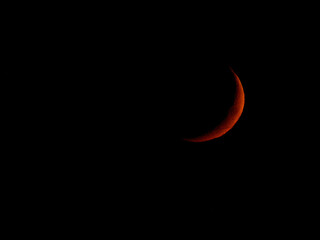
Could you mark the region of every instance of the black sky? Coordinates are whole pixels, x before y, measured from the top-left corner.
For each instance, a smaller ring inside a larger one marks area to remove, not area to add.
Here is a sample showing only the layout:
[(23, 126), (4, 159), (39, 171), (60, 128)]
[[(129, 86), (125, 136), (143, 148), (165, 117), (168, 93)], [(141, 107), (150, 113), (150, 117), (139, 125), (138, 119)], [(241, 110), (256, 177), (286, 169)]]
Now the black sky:
[[(224, 222), (231, 218), (241, 221), (249, 219), (247, 223), (254, 224), (253, 219), (295, 215), (297, 203), (294, 199), (312, 201), (311, 193), (315, 182), (317, 135), (317, 62), (318, 53), (313, 14), (303, 19), (297, 12), (279, 6), (271, 11), (258, 8), (249, 15), (239, 13), (236, 8), (224, 8), (225, 14), (219, 15), (216, 6), (211, 12), (184, 11), (179, 8), (165, 12), (154, 9), (139, 14), (126, 8), (108, 14), (95, 11), (62, 11), (61, 15), (43, 20), (51, 12), (42, 12), (40, 17), (32, 17), (30, 22), (13, 19), (18, 27), (10, 29), (5, 78), (13, 87), (8, 101), (18, 107), (10, 109), (18, 115), (12, 122), (17, 130), (13, 138), (24, 145), (22, 154), (50, 160), (44, 163), (36, 161), (20, 164), (36, 169), (46, 175), (59, 173), (59, 178), (45, 186), (60, 185), (71, 199), (80, 194), (89, 202), (87, 207), (101, 211), (104, 201), (114, 202), (105, 208), (121, 213), (136, 216), (190, 222), (200, 218), (204, 222)], [(210, 123), (218, 123), (232, 101), (233, 91), (228, 66), (239, 76), (245, 92), (245, 104), (243, 114), (232, 130), (220, 138), (203, 143), (190, 143), (182, 141), (180, 137), (210, 129)], [(25, 96), (22, 100), (14, 95)], [(301, 209), (305, 207), (305, 203), (300, 204)]]

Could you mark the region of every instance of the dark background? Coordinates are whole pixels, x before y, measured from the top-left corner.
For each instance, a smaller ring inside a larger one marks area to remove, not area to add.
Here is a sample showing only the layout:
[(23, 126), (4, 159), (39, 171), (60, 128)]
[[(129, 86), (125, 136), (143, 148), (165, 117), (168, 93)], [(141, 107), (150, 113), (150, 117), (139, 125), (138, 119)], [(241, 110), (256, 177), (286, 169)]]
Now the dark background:
[[(208, 10), (185, 10), (178, 7), (168, 8), (164, 11), (152, 7), (133, 11), (129, 5), (107, 11), (94, 7), (83, 10), (70, 6), (59, 9), (59, 14), (47, 8), (35, 15), (27, 13), (25, 18), (7, 18), (15, 27), (9, 28), (5, 77), (10, 85), (6, 101), (15, 106), (9, 115), (11, 136), (7, 142), (19, 142), (11, 154), (25, 156), (33, 160), (15, 163), (14, 169), (31, 169), (37, 173), (34, 178), (29, 173), (25, 179), (33, 178), (34, 184), (25, 185), (17, 179), (17, 184), (26, 195), (41, 194), (44, 202), (54, 201), (54, 210), (80, 217), (101, 212), (115, 212), (118, 218), (141, 219), (157, 219), (161, 221), (187, 223), (199, 222), (227, 227), (231, 222), (259, 225), (255, 220), (260, 219), (275, 221), (298, 216), (308, 211), (314, 200), (314, 188), (317, 181), (316, 166), (316, 118), (317, 101), (316, 96), (317, 62), (313, 58), (317, 52), (313, 13), (304, 14), (279, 6), (270, 9), (258, 8), (254, 11), (240, 12), (236, 6), (212, 6)], [(198, 133), (210, 127), (210, 122), (217, 123), (228, 108), (234, 93), (228, 67), (232, 68), (241, 80), (245, 93), (245, 105), (243, 114), (233, 129), (222, 137), (205, 143), (190, 143), (182, 141), (181, 137)]]

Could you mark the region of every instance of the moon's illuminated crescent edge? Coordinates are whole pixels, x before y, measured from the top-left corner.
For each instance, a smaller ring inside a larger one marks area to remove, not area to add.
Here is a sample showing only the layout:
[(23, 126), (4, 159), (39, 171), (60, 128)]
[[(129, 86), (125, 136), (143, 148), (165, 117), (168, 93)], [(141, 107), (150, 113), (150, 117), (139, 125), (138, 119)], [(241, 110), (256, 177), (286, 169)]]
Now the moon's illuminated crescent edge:
[(233, 128), (233, 127), (239, 119), (243, 111), (245, 100), (245, 96), (244, 92), (243, 87), (239, 78), (235, 73), (231, 67), (230, 69), (233, 74), (236, 84), (236, 89), (234, 101), (233, 105), (230, 108), (227, 114), (227, 115), (223, 121), (211, 131), (202, 135), (196, 137), (190, 138), (184, 138), (183, 140), (190, 142), (203, 142), (211, 140), (222, 136), (226, 133), (231, 129)]

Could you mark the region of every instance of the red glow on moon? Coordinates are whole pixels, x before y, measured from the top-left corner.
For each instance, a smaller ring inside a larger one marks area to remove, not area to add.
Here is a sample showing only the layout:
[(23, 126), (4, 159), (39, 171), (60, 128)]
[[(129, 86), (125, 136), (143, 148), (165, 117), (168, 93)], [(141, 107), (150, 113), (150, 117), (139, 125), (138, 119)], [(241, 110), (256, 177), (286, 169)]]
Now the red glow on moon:
[(234, 72), (230, 67), (230, 69), (233, 74), (236, 84), (236, 90), (235, 95), (234, 102), (231, 108), (230, 108), (226, 117), (220, 124), (211, 131), (200, 136), (192, 138), (188, 138), (184, 139), (185, 141), (194, 142), (203, 142), (211, 140), (222, 136), (228, 132), (229, 130), (233, 128), (233, 127), (239, 119), (243, 111), (245, 101), (245, 97), (243, 87), (239, 78)]

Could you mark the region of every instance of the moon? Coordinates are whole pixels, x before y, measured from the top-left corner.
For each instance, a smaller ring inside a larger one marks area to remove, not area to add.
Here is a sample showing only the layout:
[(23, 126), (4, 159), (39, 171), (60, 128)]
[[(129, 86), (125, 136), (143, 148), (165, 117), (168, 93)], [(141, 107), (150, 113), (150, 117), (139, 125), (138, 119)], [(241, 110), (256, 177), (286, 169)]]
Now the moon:
[(183, 140), (190, 142), (203, 142), (218, 138), (222, 136), (232, 129), (239, 119), (243, 111), (244, 106), (245, 102), (245, 96), (244, 92), (243, 87), (239, 78), (235, 73), (231, 67), (230, 69), (233, 74), (233, 78), (235, 82), (236, 86), (234, 101), (231, 107), (230, 107), (226, 116), (219, 125), (215, 127), (212, 131), (206, 133), (199, 136), (194, 137), (190, 138), (184, 138)]

